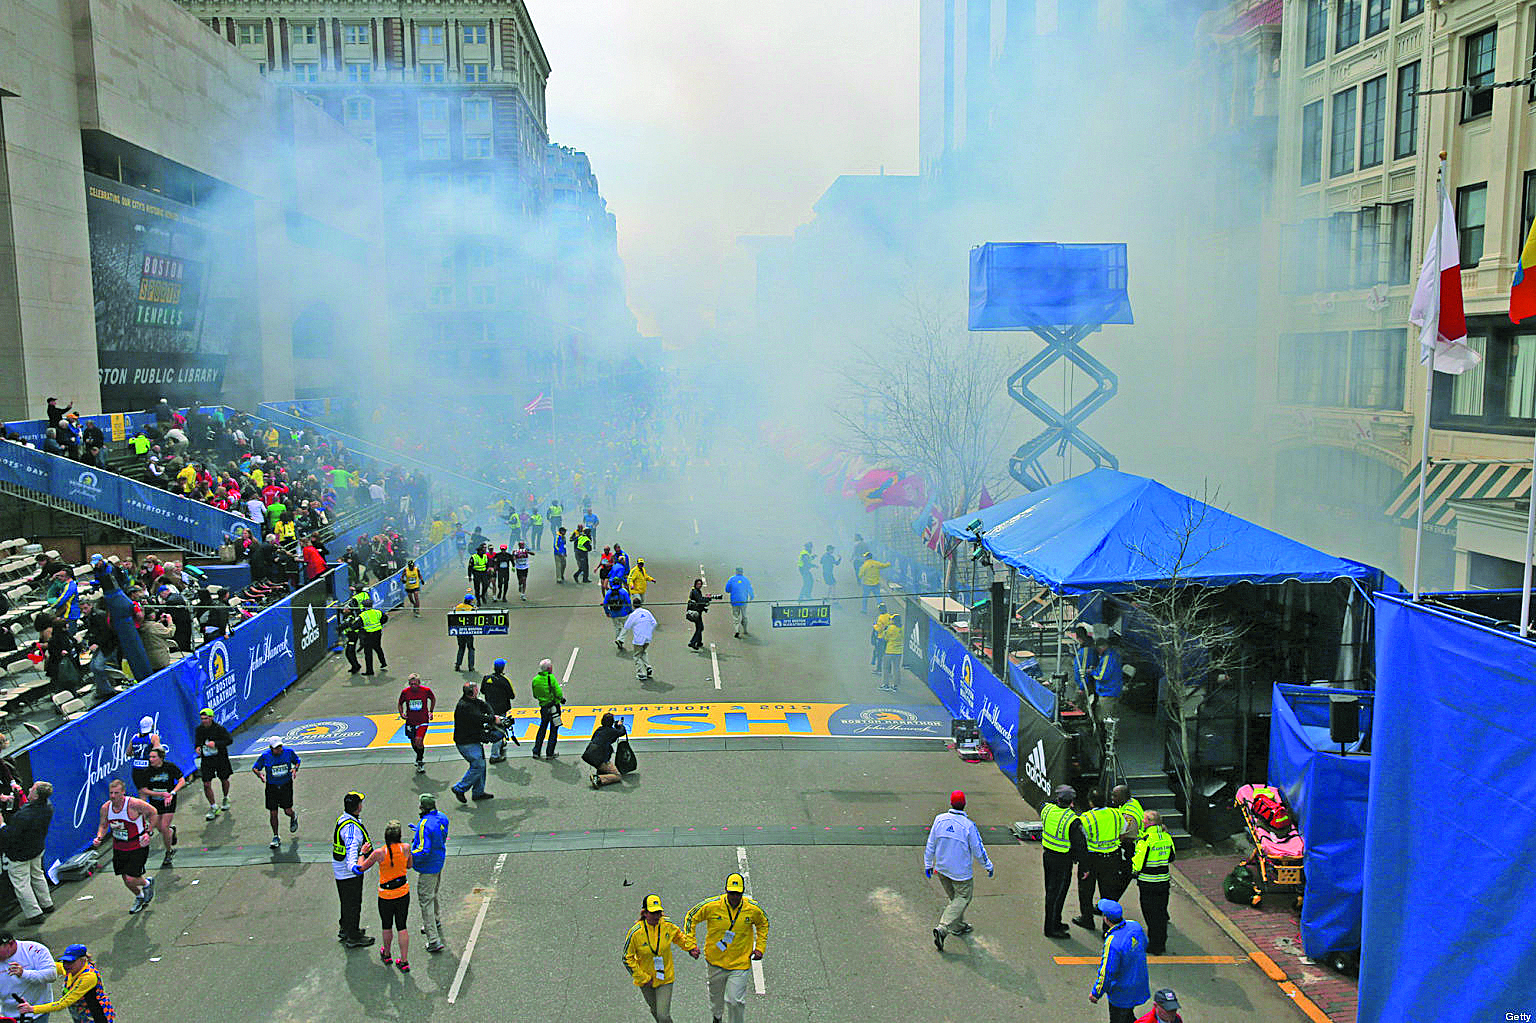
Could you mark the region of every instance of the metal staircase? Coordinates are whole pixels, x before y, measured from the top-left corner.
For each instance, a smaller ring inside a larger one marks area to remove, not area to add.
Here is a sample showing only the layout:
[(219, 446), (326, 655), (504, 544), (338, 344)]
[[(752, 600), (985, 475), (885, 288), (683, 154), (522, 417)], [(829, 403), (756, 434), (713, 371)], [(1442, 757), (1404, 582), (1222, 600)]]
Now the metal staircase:
[(36, 491), (0, 480), (0, 493), (43, 507), (63, 512), (162, 543), (170, 547), (187, 550), (203, 556), (213, 556), (217, 554), (217, 549), (122, 517), (102, 512), (91, 507), (59, 498), (45, 492)]

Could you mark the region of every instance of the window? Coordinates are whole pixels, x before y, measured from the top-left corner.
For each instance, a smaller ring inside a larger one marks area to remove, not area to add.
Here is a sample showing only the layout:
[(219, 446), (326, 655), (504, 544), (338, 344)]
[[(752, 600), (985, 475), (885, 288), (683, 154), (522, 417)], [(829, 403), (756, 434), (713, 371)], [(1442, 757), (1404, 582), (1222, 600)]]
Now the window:
[(352, 23), (343, 25), (343, 40), (346, 45), (368, 45), (370, 41), (370, 26), (366, 23)]
[(1282, 337), (1278, 386), (1278, 401), (1287, 404), (1332, 407), (1343, 407), (1346, 395), (1345, 386), (1349, 364), (1349, 332), (1329, 332), (1318, 334), (1295, 334)]
[(1536, 419), (1536, 337), (1524, 336), (1513, 339), (1510, 356), (1505, 363), (1505, 415), (1511, 419)]
[(470, 297), (472, 305), (481, 306), (490, 306), (495, 304), (495, 285), (477, 284), (470, 288)]
[(488, 38), (488, 30), (485, 24), (472, 24), (462, 26), (462, 40), (465, 45), (486, 45)]
[(475, 269), (485, 269), (494, 265), (494, 253), (490, 247), (481, 245), (469, 247), (466, 253), (466, 261), (468, 266)]
[(1521, 228), (1519, 238), (1519, 243), (1522, 251), (1533, 222), (1536, 218), (1536, 171), (1528, 171), (1524, 173), (1521, 220)]
[(488, 124), (491, 118), (491, 100), (486, 97), (470, 97), (463, 100), (463, 108), (464, 120), (468, 123), (477, 123)]
[(1361, 0), (1334, 0), (1337, 10), (1335, 45), (1335, 52), (1340, 52), (1357, 44), (1360, 40), (1360, 30)]
[(1351, 287), (1352, 244), (1355, 215), (1348, 212), (1332, 214), (1328, 221), (1326, 264), (1326, 289), (1333, 291), (1347, 290)]
[(1492, 109), (1495, 55), (1496, 51), (1496, 27), (1492, 27), (1470, 36), (1465, 41), (1466, 70), (1464, 83), (1467, 90), (1463, 95), (1462, 121), (1470, 120), (1491, 114)]
[(1381, 281), (1379, 240), (1380, 208), (1372, 205), (1359, 211), (1355, 239), (1355, 287), (1360, 288), (1371, 288)]
[(318, 32), (316, 24), (292, 24), (290, 31), (292, 42), (297, 45), (315, 45), (318, 40)]
[(424, 160), (445, 160), (449, 158), (449, 147), (448, 140), (445, 136), (421, 137), (419, 144), (420, 158)]
[(295, 82), (319, 82), (319, 64), (312, 62), (295, 62), (291, 67)]
[(264, 23), (256, 22), (254, 23), (242, 23), (237, 26), (237, 37), (240, 45), (257, 45), (265, 43), (265, 28)]
[(1484, 380), (1487, 361), (1488, 339), (1484, 336), (1468, 335), (1467, 346), (1485, 358), (1475, 366), (1461, 374), (1452, 376), (1451, 403), (1450, 413), (1454, 416), (1469, 416), (1482, 417), (1484, 409)]
[(435, 285), (431, 290), (429, 300), (431, 305), (439, 307), (449, 306), (453, 304), (454, 288), (451, 283)]
[(1323, 60), (1326, 55), (1326, 0), (1307, 0), (1305, 16), (1304, 65), (1309, 67)]
[(1406, 367), (1407, 335), (1403, 329), (1354, 331), (1352, 336), (1349, 384), (1349, 406), (1360, 409), (1401, 409), (1403, 404)]
[(418, 65), (419, 78), (421, 82), (439, 84), (445, 81), (446, 64), (439, 62), (424, 62)]
[(1282, 267), (1282, 289), (1288, 293), (1303, 294), (1319, 291), (1319, 273), (1321, 265), (1319, 261), (1322, 221), (1311, 219), (1283, 229), (1284, 235)]
[(448, 113), (448, 103), (445, 98), (437, 97), (429, 97), (418, 100), (418, 119), (424, 123), (438, 123), (447, 121)]
[(1397, 79), (1396, 126), (1394, 148), (1394, 158), (1402, 158), (1412, 155), (1416, 150), (1419, 104), (1418, 94), (1420, 73), (1420, 63), (1416, 61), (1399, 69)]
[(1402, 0), (1402, 5), (1400, 18), (1404, 20), (1414, 17), (1422, 13), (1424, 8), (1424, 0)]
[(373, 107), (372, 100), (367, 97), (348, 97), (343, 104), (344, 121), (348, 123), (365, 122), (371, 122), (373, 115)]
[(469, 136), (464, 139), (464, 159), (489, 159), (492, 154), (492, 142), (489, 137), (479, 136)]
[(463, 179), (466, 192), (470, 195), (481, 196), (490, 196), (493, 191), (493, 180), (491, 174), (467, 174)]
[(1387, 79), (1384, 75), (1366, 82), (1361, 86), (1361, 126), (1360, 167), (1365, 168), (1379, 165), (1383, 162), (1384, 139), (1386, 116), (1386, 93)]
[(1365, 29), (1365, 36), (1369, 38), (1384, 31), (1389, 27), (1390, 17), (1390, 0), (1366, 0)]
[(442, 46), (444, 42), (444, 26), (439, 24), (418, 26), (417, 33), (417, 46)]
[(1302, 185), (1317, 184), (1321, 179), (1323, 116), (1323, 102), (1319, 100), (1305, 106), (1302, 112), (1301, 180)]
[(368, 62), (347, 62), (346, 67), (346, 80), (351, 83), (367, 83), (371, 81), (372, 64)]
[(1413, 247), (1412, 201), (1395, 203), (1389, 207), (1391, 216), (1391, 233), (1389, 263), (1389, 283), (1393, 285), (1408, 284), (1414, 280), (1415, 266)]
[(1330, 176), (1338, 176), (1352, 172), (1355, 167), (1356, 92), (1354, 87), (1335, 94), (1332, 100), (1332, 123), (1330, 157)]
[(1476, 266), (1482, 257), (1486, 216), (1487, 185), (1483, 183), (1458, 189), (1456, 211), (1461, 253), (1461, 264), (1464, 268)]
[(489, 64), (482, 62), (468, 62), (463, 64), (464, 81), (468, 83), (485, 83), (489, 81)]

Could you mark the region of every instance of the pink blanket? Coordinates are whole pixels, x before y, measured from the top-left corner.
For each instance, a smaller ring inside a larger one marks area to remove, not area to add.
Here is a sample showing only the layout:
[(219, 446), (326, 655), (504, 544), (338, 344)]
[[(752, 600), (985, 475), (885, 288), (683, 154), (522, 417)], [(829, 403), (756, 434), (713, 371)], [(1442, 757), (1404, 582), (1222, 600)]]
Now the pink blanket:
[(1254, 796), (1260, 790), (1274, 792), (1273, 787), (1248, 784), (1238, 789), (1236, 801), (1251, 810), (1247, 817), (1254, 837), (1262, 853), (1267, 857), (1283, 859), (1301, 859), (1305, 852), (1305, 842), (1294, 825), (1284, 833), (1278, 833), (1257, 815), (1251, 812)]

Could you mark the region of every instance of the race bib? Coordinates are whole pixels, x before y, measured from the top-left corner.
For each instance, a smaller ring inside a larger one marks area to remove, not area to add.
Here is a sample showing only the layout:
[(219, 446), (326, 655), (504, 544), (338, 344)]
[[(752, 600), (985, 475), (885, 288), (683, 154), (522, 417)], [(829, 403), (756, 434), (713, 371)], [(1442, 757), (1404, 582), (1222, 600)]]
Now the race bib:
[(127, 841), (130, 836), (127, 822), (114, 820), (110, 825), (112, 837), (118, 841)]
[(735, 935), (733, 930), (726, 930), (720, 941), (717, 942), (717, 948), (721, 951), (727, 950), (728, 946), (734, 941)]
[(657, 980), (665, 980), (665, 965), (663, 956), (657, 955), (653, 957), (653, 970)]
[(268, 767), (269, 784), (272, 780), (279, 779), (286, 779), (289, 775), (291, 766), (285, 763), (283, 764), (274, 764)]
[(424, 710), (425, 704), (424, 700), (415, 699), (407, 701), (407, 710), (414, 712), (419, 712)]

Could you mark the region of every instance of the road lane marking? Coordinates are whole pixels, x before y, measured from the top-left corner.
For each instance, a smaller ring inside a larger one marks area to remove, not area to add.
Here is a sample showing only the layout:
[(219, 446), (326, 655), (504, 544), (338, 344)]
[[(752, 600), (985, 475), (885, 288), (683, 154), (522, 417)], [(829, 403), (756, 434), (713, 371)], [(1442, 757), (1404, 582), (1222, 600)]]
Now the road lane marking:
[[(751, 878), (745, 846), (737, 846), (738, 871), (742, 875), (747, 896), (751, 896)], [(756, 993), (763, 996), (766, 992), (764, 976), (761, 959), (752, 961), (752, 969)]]
[(624, 524), (624, 520), (620, 520), (616, 529), (616, 533), (621, 532)]
[(568, 685), (572, 670), (580, 649), (577, 645), (572, 650), (562, 678), (562, 687)]
[(710, 643), (710, 653), (712, 665), (714, 689), (721, 689), (720, 669), (719, 669), (716, 644)]
[(491, 875), (490, 881), (468, 939), (453, 982), (447, 997), (448, 1004), (454, 1004), (458, 995), (486, 916), (490, 902), (494, 895), (499, 878), (504, 867), (508, 854), (504, 852), (498, 856)]
[(693, 528), (696, 535), (700, 532), (698, 523), (697, 519), (693, 519)]

